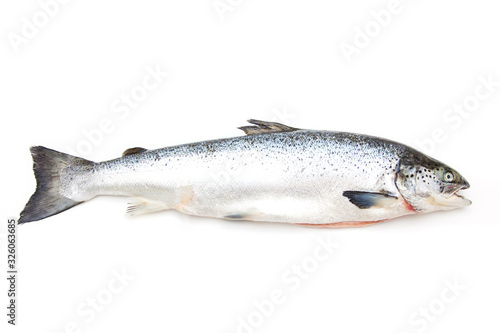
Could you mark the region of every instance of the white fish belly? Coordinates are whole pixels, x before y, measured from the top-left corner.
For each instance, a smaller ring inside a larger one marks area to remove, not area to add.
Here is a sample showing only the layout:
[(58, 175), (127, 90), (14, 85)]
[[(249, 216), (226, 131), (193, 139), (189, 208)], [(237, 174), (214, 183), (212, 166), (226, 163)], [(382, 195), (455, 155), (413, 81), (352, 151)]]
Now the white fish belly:
[(379, 221), (411, 213), (404, 204), (402, 198), (397, 198), (392, 205), (386, 207), (365, 209), (360, 209), (343, 196), (342, 182), (320, 181), (303, 183), (291, 178), (289, 182), (281, 182), (270, 187), (268, 182), (260, 183), (240, 181), (230, 186), (213, 186), (213, 184), (198, 184), (193, 187), (188, 200), (176, 209), (185, 213), (194, 215), (246, 220), (314, 224), (327, 224), (339, 222), (358, 222)]

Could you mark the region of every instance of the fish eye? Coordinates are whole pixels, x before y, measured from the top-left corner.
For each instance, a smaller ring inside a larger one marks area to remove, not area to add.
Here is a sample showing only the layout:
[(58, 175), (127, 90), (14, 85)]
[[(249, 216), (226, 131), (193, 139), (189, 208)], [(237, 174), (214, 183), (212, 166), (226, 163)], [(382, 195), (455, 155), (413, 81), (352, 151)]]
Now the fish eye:
[(448, 182), (452, 182), (454, 180), (454, 176), (452, 172), (449, 171), (444, 174), (444, 181)]

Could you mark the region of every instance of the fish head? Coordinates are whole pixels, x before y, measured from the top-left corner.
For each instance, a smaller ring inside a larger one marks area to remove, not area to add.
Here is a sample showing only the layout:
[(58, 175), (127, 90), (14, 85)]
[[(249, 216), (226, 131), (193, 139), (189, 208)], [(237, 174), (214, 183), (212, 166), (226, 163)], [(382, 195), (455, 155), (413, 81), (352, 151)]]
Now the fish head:
[(457, 192), (470, 188), (470, 186), (466, 179), (460, 173), (448, 166), (423, 154), (417, 152), (400, 160), (399, 167), (396, 176), (396, 186), (403, 197), (415, 211), (421, 213), (439, 210), (448, 210), (468, 206), (472, 203)]

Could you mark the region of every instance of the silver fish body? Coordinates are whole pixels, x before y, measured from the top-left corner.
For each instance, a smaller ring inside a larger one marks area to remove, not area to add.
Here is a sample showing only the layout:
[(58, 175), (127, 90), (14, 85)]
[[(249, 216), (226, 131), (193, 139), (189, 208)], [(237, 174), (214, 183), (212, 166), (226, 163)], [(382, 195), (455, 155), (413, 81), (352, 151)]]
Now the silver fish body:
[[(193, 143), (153, 150), (133, 149), (118, 159), (96, 163), (63, 154), (69, 161), (57, 165), (57, 184), (52, 191), (74, 205), (101, 195), (114, 195), (134, 197), (135, 201), (127, 210), (132, 215), (168, 209), (174, 209), (187, 214), (229, 219), (292, 223), (328, 227), (365, 225), (400, 216), (441, 209), (449, 209), (467, 205), (471, 202), (456, 194), (458, 190), (468, 188), (468, 183), (453, 169), (407, 146), (391, 141), (365, 135), (340, 132), (303, 130), (279, 124), (252, 120), (255, 125), (241, 128), (249, 135), (239, 137)], [(453, 174), (453, 182), (444, 182), (450, 187), (445, 194), (439, 176)], [(21, 215), (20, 224), (31, 219), (30, 201)], [(47, 154), (39, 152), (44, 147), (34, 147), (32, 151), (37, 175), (37, 156)], [(427, 182), (434, 187), (421, 186), (422, 181)]]

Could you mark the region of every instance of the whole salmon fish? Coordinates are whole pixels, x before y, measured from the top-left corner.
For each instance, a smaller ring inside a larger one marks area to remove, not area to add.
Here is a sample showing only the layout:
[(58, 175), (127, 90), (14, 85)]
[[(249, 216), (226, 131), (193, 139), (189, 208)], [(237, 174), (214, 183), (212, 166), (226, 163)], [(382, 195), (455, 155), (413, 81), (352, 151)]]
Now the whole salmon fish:
[(157, 149), (132, 148), (125, 151), (122, 157), (104, 162), (93, 162), (39, 146), (32, 147), (33, 167), (37, 183), (36, 190), (20, 215), (19, 223), (35, 221), (54, 215), (100, 195), (127, 196), (136, 198), (127, 211), (132, 215), (170, 209), (174, 209), (187, 214), (229, 219), (292, 223), (311, 226), (330, 227), (362, 226), (405, 215), (457, 208), (470, 205), (470, 201), (456, 192), (469, 188), (469, 183), (454, 169), (403, 144), (371, 136), (341, 132), (298, 129), (278, 123), (255, 120), (248, 120), (253, 125), (241, 127), (246, 136), (199, 142)]

